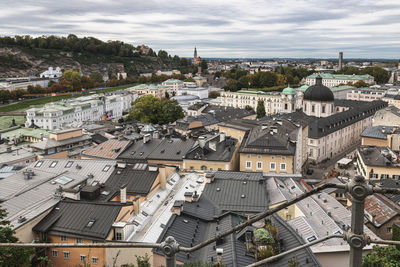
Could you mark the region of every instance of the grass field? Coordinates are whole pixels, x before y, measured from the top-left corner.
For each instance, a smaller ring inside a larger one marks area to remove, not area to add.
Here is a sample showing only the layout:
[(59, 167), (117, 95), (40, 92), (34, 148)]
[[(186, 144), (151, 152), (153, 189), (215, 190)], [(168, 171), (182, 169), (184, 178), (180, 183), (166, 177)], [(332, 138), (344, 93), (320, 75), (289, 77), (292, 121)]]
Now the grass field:
[[(19, 111), (19, 112), (24, 111), (32, 106), (38, 106), (38, 107), (42, 106), (47, 103), (58, 101), (64, 99), (65, 99), (75, 98), (83, 95), (79, 94), (76, 94), (75, 96), (69, 95), (61, 95), (45, 97), (37, 99), (30, 100), (0, 107), (0, 112), (4, 112)], [(120, 86), (116, 87), (103, 89), (91, 90), (88, 92), (93, 92), (93, 91), (97, 93), (106, 92), (110, 92), (128, 88), (129, 87), (134, 86), (132, 85), (123, 85), (125, 86)]]
[(25, 121), (24, 116), (1, 116), (0, 119), (0, 130), (2, 130), (10, 127), (12, 122), (13, 117), (14, 118), (16, 122), (17, 126), (18, 125), (24, 124)]

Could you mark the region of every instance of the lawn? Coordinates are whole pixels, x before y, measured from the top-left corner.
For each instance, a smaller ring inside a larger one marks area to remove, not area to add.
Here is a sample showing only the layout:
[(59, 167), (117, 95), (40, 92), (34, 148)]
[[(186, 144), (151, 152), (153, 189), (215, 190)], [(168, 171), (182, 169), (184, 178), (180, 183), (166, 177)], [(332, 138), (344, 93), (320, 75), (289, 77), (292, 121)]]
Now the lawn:
[(14, 118), (16, 122), (17, 126), (18, 125), (24, 124), (25, 121), (24, 116), (0, 116), (0, 130), (2, 130), (10, 127), (11, 125), (13, 117)]
[[(8, 112), (17, 111), (19, 112), (24, 111), (32, 106), (38, 106), (38, 107), (42, 106), (47, 103), (52, 102), (58, 101), (63, 99), (67, 99), (74, 98), (81, 96), (81, 94), (75, 94), (75, 96), (69, 95), (61, 95), (45, 97), (37, 99), (28, 100), (26, 101), (8, 105), (0, 107), (0, 112)], [(125, 86), (121, 86), (115, 87), (102, 89), (90, 90), (90, 92), (95, 92), (99, 93), (104, 92), (110, 92), (125, 89), (134, 85), (123, 85)]]

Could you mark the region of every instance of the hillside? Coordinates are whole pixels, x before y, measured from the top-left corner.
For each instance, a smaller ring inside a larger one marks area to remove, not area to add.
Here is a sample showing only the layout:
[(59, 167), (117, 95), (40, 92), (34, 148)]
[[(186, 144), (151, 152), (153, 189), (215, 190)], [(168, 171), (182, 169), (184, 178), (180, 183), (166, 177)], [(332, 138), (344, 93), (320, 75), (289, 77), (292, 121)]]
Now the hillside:
[[(78, 37), (70, 38), (51, 36), (47, 37), (29, 38), (17, 36), (13, 38), (7, 37), (0, 38), (0, 78), (11, 77), (18, 77), (36, 75), (48, 69), (48, 67), (59, 67), (64, 70), (69, 69), (80, 70), (86, 75), (96, 72), (100, 72), (104, 75), (115, 76), (119, 72), (125, 72), (130, 76), (136, 76), (141, 73), (150, 72), (161, 70), (178, 69), (185, 73), (191, 70), (191, 64), (189, 60), (175, 56), (171, 57), (164, 51), (160, 51), (157, 56), (152, 50), (151, 56), (142, 54), (138, 48), (118, 41), (110, 42), (103, 42), (97, 39), (91, 37), (77, 38)], [(53, 44), (57, 41), (56, 45)]]

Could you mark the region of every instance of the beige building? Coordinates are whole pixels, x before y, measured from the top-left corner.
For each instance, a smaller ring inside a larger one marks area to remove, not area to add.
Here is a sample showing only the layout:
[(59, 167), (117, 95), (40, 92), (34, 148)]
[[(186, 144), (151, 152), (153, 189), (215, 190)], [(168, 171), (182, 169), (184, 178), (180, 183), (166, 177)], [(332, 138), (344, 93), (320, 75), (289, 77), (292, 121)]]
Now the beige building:
[(354, 83), (358, 81), (362, 81), (368, 84), (375, 84), (374, 77), (370, 75), (366, 74), (366, 75), (354, 75), (337, 74), (321, 73), (319, 74), (315, 73), (306, 77), (306, 84), (311, 86), (312, 85), (316, 84), (316, 77), (321, 76), (322, 78), (322, 84), (325, 86), (329, 87), (329, 88), (341, 85), (345, 85), (350, 83)]
[(165, 93), (167, 92), (167, 88), (166, 87), (162, 85), (148, 84), (141, 84), (136, 86), (128, 88), (127, 90), (132, 92), (136, 92), (139, 96), (139, 97), (145, 95), (152, 95), (161, 99), (165, 98)]
[(361, 88), (357, 89), (354, 89), (350, 92), (347, 93), (346, 98), (348, 100), (353, 100), (370, 102), (376, 100), (382, 99), (384, 97), (385, 93), (385, 91), (383, 90), (372, 89), (366, 88)]
[(365, 128), (361, 135), (361, 146), (367, 146), (388, 147), (395, 151), (400, 151), (400, 132), (398, 127), (388, 126), (372, 126)]
[(372, 126), (374, 126), (387, 125), (400, 127), (400, 109), (394, 106), (390, 106), (376, 112), (374, 116), (373, 115)]
[(368, 179), (391, 179), (400, 180), (400, 164), (398, 159), (398, 155), (389, 148), (385, 147), (362, 146), (358, 149), (356, 154), (357, 160), (357, 172), (362, 175)]

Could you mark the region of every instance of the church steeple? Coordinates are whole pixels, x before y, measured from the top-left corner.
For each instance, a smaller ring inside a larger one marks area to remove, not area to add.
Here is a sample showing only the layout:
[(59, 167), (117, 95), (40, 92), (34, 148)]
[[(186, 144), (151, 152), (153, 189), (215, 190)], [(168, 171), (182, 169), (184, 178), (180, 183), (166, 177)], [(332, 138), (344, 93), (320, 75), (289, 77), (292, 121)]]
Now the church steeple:
[(198, 58), (197, 57), (197, 49), (195, 45), (194, 54), (194, 59)]

